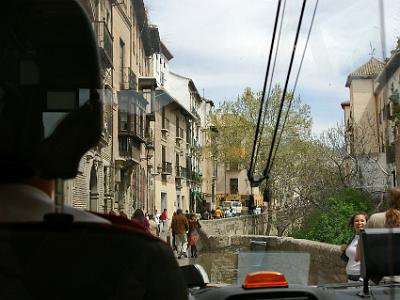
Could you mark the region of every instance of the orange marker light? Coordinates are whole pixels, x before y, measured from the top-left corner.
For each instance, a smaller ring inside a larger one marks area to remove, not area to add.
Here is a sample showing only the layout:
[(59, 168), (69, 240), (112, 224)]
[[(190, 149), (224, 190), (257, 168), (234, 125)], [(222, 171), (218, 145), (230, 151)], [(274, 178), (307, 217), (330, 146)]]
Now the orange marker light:
[(288, 287), (288, 284), (286, 280), (284, 275), (278, 272), (275, 272), (264, 271), (260, 272), (256, 272), (247, 274), (244, 283), (242, 287), (247, 289), (251, 288), (272, 287)]

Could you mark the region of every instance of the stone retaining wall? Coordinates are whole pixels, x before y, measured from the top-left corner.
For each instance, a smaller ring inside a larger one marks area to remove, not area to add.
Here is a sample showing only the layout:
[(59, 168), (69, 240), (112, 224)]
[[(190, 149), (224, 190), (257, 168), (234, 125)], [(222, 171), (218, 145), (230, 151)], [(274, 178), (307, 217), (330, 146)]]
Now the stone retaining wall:
[(225, 236), (242, 235), (263, 235), (267, 233), (267, 229), (269, 234), (276, 234), (276, 230), (269, 230), (268, 225), (268, 215), (266, 213), (258, 215), (250, 216), (233, 217), (221, 219), (207, 220), (201, 220), (200, 222), (202, 226), (203, 231), (208, 235), (221, 235)]
[[(205, 235), (203, 231), (202, 243), (205, 251), (212, 253), (229, 250), (229, 252), (250, 251), (251, 241), (262, 241), (266, 243), (266, 250), (279, 252), (284, 251), (310, 253), (310, 262), (309, 285), (328, 283), (347, 282), (345, 271), (345, 263), (340, 260), (340, 251), (339, 246), (323, 243), (285, 237), (250, 235)], [(235, 264), (237, 267), (237, 261), (232, 260), (232, 267), (227, 266), (227, 268), (235, 269)]]

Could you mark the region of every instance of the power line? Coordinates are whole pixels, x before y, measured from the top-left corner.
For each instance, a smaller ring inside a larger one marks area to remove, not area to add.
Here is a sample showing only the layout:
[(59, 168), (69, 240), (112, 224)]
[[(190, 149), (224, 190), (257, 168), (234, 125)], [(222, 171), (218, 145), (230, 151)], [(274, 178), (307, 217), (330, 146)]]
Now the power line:
[(277, 146), (274, 153), (272, 160), (271, 166), (268, 172), (272, 171), (273, 164), (275, 160), (277, 150), (279, 147), (283, 131), (285, 127), (291, 107), (292, 101), (294, 97), (297, 86), (300, 73), (304, 59), (311, 33), (314, 22), (317, 9), (319, 0), (316, 0), (316, 2), (313, 13), (310, 26), (307, 37), (305, 45), (300, 63), (298, 71), (296, 77), (291, 97), (290, 98), (288, 107), (282, 127), (278, 140)]
[(287, 91), (289, 80), (291, 72), (295, 54), (297, 46), (298, 39), (300, 32), (301, 27), (305, 9), (306, 3), (307, 0), (303, 0), (303, 2), (299, 20), (297, 28), (296, 33), (295, 39), (293, 47), (287, 75), (284, 88), (282, 95), (280, 107), (278, 114), (277, 120), (274, 131), (272, 142), (271, 144), (267, 162), (266, 166), (264, 170), (263, 175), (264, 178), (268, 179), (269, 175), (270, 165), (272, 160), (272, 156), (274, 148), (275, 141), (276, 139), (282, 112), (285, 99)]
[(255, 134), (255, 135), (250, 162), (249, 168), (248, 171), (248, 177), (251, 183), (252, 180), (253, 182), (253, 172), (254, 160), (255, 150), (257, 142), (257, 138), (259, 133), (261, 120), (262, 116), (262, 109), (264, 105), (266, 89), (269, 73), (274, 46), (275, 41), (276, 31), (279, 19), (279, 15), (281, 4), (281, 0), (278, 1), (276, 12), (274, 27), (272, 36), (271, 43), (268, 60), (266, 72), (264, 81), (261, 101), (258, 118)]
[(274, 75), (276, 64), (279, 48), (281, 35), (283, 24), (286, 5), (286, 0), (284, 2), (282, 12), (280, 26), (278, 35), (278, 39), (277, 46), (275, 52), (274, 61), (271, 78), (270, 79), (269, 87), (266, 99), (265, 108), (263, 116), (263, 118), (261, 130), (259, 136), (257, 151), (255, 157), (255, 161), (254, 165), (256, 166), (259, 155), (259, 150), (261, 145), (261, 141), (265, 124), (265, 120), (268, 110), (267, 112), (268, 106), (268, 102), (270, 98), (272, 87), (272, 83)]

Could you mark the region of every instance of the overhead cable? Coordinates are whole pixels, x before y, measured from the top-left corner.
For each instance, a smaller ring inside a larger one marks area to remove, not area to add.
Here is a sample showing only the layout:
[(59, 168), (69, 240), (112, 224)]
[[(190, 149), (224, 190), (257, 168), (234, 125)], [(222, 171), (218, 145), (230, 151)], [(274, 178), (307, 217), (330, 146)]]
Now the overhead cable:
[(289, 100), (288, 108), (286, 112), (285, 118), (281, 129), (276, 148), (275, 149), (270, 168), (268, 171), (269, 174), (272, 169), (276, 154), (279, 147), (283, 131), (285, 127), (291, 107), (292, 101), (294, 97), (298, 82), (299, 77), (304, 59), (306, 51), (310, 37), (314, 22), (317, 9), (319, 0), (316, 0), (316, 2), (313, 13), (307, 37), (301, 60), (299, 66), (291, 96)]
[(270, 149), (266, 166), (263, 172), (263, 177), (268, 179), (269, 175), (270, 165), (272, 160), (272, 156), (279, 126), (282, 112), (285, 99), (287, 91), (289, 80), (293, 64), (294, 58), (296, 51), (298, 39), (300, 32), (306, 4), (307, 0), (303, 0), (303, 2), (299, 20), (297, 28), (296, 33), (295, 39), (293, 47), (290, 61), (288, 70), (282, 95), (281, 102), (276, 123), (272, 140), (270, 147)]
[[(254, 166), (256, 166), (259, 155), (259, 150), (260, 150), (263, 133), (263, 131), (265, 127), (265, 120), (268, 110), (268, 104), (270, 97), (272, 88), (272, 84), (275, 71), (276, 64), (279, 48), (281, 35), (283, 24), (286, 5), (286, 0), (284, 0), (284, 2), (281, 17), (280, 25), (278, 35), (277, 45), (275, 50), (274, 61), (271, 75), (269, 85), (268, 92), (266, 97), (264, 110), (262, 124), (260, 132), (258, 138), (257, 145), (258, 145), (256, 150)], [(263, 109), (263, 107), (260, 108)]]
[(276, 31), (279, 19), (279, 15), (281, 4), (281, 0), (278, 1), (276, 12), (274, 27), (272, 36), (271, 43), (268, 60), (266, 72), (264, 81), (262, 94), (261, 103), (259, 111), (257, 124), (256, 128), (255, 135), (250, 162), (249, 168), (247, 174), (248, 172), (248, 177), (251, 182), (254, 180), (253, 176), (254, 160), (255, 150), (257, 142), (257, 138), (259, 133), (261, 120), (262, 116), (262, 112), (264, 104), (265, 99), (266, 87), (268, 80), (269, 73), (274, 46), (275, 41)]

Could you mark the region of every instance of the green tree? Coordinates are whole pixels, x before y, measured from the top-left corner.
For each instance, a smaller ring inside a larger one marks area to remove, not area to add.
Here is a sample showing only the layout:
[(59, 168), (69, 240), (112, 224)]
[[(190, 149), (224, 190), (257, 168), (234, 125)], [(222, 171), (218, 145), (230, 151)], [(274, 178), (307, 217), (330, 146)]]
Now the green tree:
[[(234, 101), (225, 101), (210, 117), (212, 123), (217, 130), (214, 134), (213, 152), (219, 163), (227, 164), (232, 163), (240, 164), (242, 167), (247, 168), (249, 164), (261, 100), (261, 92), (255, 93), (250, 88), (246, 88), (241, 96)], [(262, 134), (258, 144), (259, 150), (259, 154), (255, 168), (257, 173), (261, 173), (264, 168), (268, 154), (274, 128), (282, 95), (282, 91), (279, 85), (274, 87), (268, 100), (268, 106), (264, 111), (265, 115)], [(293, 139), (305, 138), (311, 136), (311, 127), (312, 123), (310, 110), (309, 106), (301, 103), (300, 98), (294, 98), (289, 113), (289, 118), (282, 136), (282, 141), (287, 142)], [(288, 108), (288, 104), (292, 94), (288, 93), (285, 100), (284, 113)]]
[(322, 202), (320, 206), (313, 209), (305, 219), (301, 228), (294, 232), (293, 237), (335, 244), (347, 243), (355, 233), (348, 223), (351, 217), (354, 213), (362, 211), (370, 213), (371, 209), (371, 200), (368, 194), (352, 189), (346, 188), (327, 197), (325, 201)]

